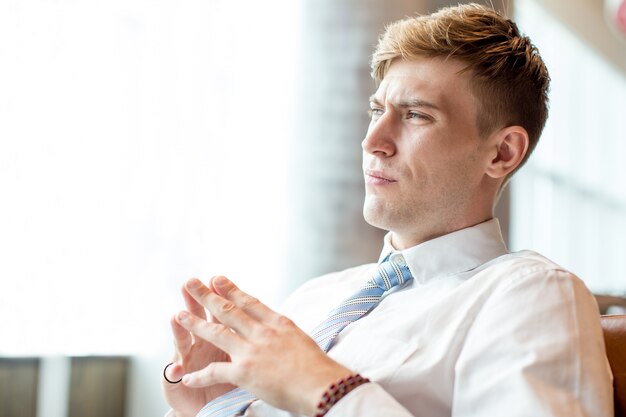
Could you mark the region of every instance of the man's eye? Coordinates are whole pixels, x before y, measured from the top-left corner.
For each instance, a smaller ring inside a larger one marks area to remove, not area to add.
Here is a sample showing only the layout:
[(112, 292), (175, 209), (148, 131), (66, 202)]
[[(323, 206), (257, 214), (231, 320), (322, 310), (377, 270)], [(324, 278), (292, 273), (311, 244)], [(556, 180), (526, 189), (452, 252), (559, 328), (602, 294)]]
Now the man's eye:
[(415, 112), (408, 112), (407, 114), (407, 118), (410, 119), (419, 119), (417, 120), (425, 119), (423, 120), (429, 119), (429, 117), (421, 113)]
[(376, 119), (383, 115), (384, 111), (383, 109), (377, 108), (370, 108), (368, 111), (370, 118), (375, 119)]
[(423, 120), (431, 120), (433, 119), (429, 116), (424, 114), (425, 113), (420, 113), (412, 111), (411, 111), (406, 114), (406, 118), (408, 119)]

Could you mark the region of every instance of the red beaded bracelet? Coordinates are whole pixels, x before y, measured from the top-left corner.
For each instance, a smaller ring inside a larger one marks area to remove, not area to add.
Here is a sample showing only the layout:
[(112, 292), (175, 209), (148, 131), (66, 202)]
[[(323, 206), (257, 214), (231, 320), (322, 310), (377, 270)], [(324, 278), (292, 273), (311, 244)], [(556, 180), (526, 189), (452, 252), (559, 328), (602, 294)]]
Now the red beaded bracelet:
[(340, 380), (329, 387), (323, 395), (321, 400), (317, 407), (317, 413), (314, 417), (322, 417), (342, 398), (355, 388), (371, 381), (367, 378), (363, 378), (360, 374), (354, 374)]

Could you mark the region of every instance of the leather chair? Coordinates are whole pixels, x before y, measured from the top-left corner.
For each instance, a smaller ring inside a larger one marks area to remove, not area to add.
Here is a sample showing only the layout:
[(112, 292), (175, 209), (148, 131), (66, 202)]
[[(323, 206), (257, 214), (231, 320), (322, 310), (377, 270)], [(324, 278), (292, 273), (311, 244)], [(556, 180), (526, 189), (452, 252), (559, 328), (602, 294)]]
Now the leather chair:
[(614, 378), (614, 387), (615, 417), (626, 417), (626, 315), (607, 315), (601, 316), (601, 320), (608, 358)]

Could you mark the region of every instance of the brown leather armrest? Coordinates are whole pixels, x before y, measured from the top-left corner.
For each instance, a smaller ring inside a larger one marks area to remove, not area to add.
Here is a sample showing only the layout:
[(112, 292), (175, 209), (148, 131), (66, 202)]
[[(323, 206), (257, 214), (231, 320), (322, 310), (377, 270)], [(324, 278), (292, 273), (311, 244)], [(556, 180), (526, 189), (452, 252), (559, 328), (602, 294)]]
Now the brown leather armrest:
[(607, 355), (614, 378), (615, 417), (626, 417), (626, 315), (608, 315), (606, 316), (601, 316), (601, 322), (604, 333)]

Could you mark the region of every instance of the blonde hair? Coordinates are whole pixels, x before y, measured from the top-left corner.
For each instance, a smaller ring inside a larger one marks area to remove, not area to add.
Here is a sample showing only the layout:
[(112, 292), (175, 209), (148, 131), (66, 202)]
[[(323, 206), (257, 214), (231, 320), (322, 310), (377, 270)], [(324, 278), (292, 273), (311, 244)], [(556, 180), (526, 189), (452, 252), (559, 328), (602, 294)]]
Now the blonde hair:
[(467, 64), (466, 71), (470, 71), (472, 76), (471, 89), (479, 104), (477, 126), (481, 135), (485, 136), (503, 127), (517, 125), (525, 128), (529, 136), (529, 149), (518, 168), (522, 166), (536, 146), (548, 116), (548, 93), (550, 78), (546, 67), (537, 50), (528, 37), (521, 35), (515, 23), (487, 7), (474, 3), (444, 8), (433, 14), (404, 19), (390, 24), (380, 39), (371, 63), (373, 78), (380, 82), (384, 77), (393, 61), (397, 59), (412, 60), (424, 57), (440, 57), (456, 59)]

